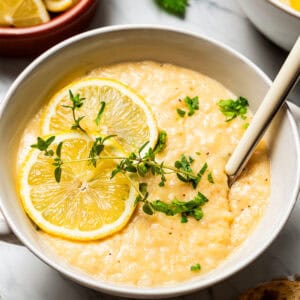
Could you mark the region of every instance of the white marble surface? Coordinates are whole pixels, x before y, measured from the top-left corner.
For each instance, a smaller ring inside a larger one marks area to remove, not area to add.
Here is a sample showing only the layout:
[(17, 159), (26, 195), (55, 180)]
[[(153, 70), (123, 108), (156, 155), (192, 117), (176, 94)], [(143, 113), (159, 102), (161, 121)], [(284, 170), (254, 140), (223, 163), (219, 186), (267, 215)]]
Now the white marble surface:
[[(151, 0), (102, 0), (99, 4), (98, 12), (90, 27), (94, 28), (106, 25), (136, 23), (163, 24), (191, 30), (217, 39), (239, 51), (255, 62), (259, 66), (273, 79), (287, 54), (267, 40), (251, 25), (234, 0), (191, 0), (186, 18), (182, 20), (160, 11)], [(25, 247), (8, 244), (0, 241), (0, 300), (59, 300), (70, 299), (74, 300), (89, 299), (115, 300), (120, 298), (104, 295), (82, 287), (62, 277), (58, 273), (47, 266), (28, 251)], [(239, 292), (260, 282), (274, 278), (296, 275), (300, 273), (300, 262), (299, 258), (300, 248), (300, 205), (299, 200), (288, 222), (274, 243), (253, 263), (229, 279), (206, 290), (190, 295), (177, 298), (186, 300), (199, 299), (203, 300), (214, 299), (228, 300), (236, 298)], [(1, 100), (11, 83), (30, 61), (29, 59), (10, 59), (0, 57), (0, 98)], [(290, 96), (290, 100), (300, 105), (300, 88)]]

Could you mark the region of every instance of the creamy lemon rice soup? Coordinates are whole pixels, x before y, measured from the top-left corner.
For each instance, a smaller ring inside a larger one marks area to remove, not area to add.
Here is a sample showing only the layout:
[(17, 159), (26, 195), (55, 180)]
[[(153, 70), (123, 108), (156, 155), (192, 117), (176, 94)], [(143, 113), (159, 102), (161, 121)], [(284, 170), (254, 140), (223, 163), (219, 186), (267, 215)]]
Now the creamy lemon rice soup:
[[(119, 81), (144, 98), (157, 121), (157, 128), (167, 133), (167, 141), (163, 150), (156, 154), (156, 160), (170, 166), (174, 166), (174, 162), (181, 161), (183, 154), (194, 172), (202, 171), (201, 179), (195, 188), (188, 182), (181, 181), (174, 171), (166, 172), (166, 181), (160, 186), (161, 176), (155, 176), (148, 172), (145, 177), (139, 177), (137, 181), (146, 183), (150, 202), (159, 199), (167, 204), (176, 199), (182, 201), (190, 201), (200, 192), (203, 200), (207, 199), (196, 212), (170, 215), (155, 210), (151, 216), (143, 211), (143, 202), (138, 203), (133, 213), (122, 228), (103, 238), (87, 241), (73, 240), (60, 235), (46, 233), (41, 222), (35, 221), (43, 229), (38, 231), (39, 237), (44, 244), (66, 262), (97, 279), (123, 285), (146, 286), (162, 286), (184, 281), (214, 269), (247, 238), (260, 219), (268, 202), (270, 191), (270, 181), (269, 160), (265, 144), (261, 142), (238, 181), (229, 190), (224, 167), (251, 119), (249, 112), (227, 121), (218, 104), (221, 99), (237, 99), (235, 95), (220, 83), (206, 76), (191, 70), (169, 64), (163, 64), (145, 61), (124, 63), (100, 68), (91, 71), (87, 78), (107, 78)], [(17, 168), (21, 173), (26, 163), (26, 152), (36, 141), (36, 136), (43, 136), (40, 123), (45, 121), (45, 107), (41, 111), (26, 128), (20, 147)], [(84, 186), (79, 184), (76, 195), (89, 188), (89, 183)], [(186, 97), (199, 101), (189, 106)], [(64, 179), (66, 162), (62, 167), (62, 184)], [(36, 169), (32, 171), (39, 177), (41, 171)], [(104, 119), (107, 106), (101, 111)], [(82, 107), (89, 102), (87, 96)], [(64, 226), (63, 222), (58, 221), (58, 226)], [(25, 208), (32, 218), (29, 207)], [(100, 110), (98, 106), (95, 110), (96, 115)], [(68, 147), (63, 145), (62, 153)], [(118, 173), (120, 180), (126, 180)]]

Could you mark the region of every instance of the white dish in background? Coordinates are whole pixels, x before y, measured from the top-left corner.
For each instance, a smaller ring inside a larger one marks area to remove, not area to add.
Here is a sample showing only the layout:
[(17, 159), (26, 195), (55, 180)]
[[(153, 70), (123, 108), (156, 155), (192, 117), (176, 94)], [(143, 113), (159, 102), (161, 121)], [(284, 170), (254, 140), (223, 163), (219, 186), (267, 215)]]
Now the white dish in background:
[(297, 38), (300, 34), (300, 12), (277, 0), (237, 0), (244, 12), (255, 26), (266, 36), (276, 44), (284, 49), (288, 51), (291, 49)]
[[(69, 278), (85, 286), (114, 295), (150, 299), (175, 296), (205, 288), (223, 280), (241, 269), (258, 257), (272, 242), (285, 224), (295, 203), (300, 183), (300, 149), (298, 132), (294, 121), (286, 105), (280, 111), (268, 132), (267, 142), (270, 148), (272, 187), (270, 203), (260, 223), (242, 246), (221, 265), (213, 271), (175, 286), (144, 288), (121, 286), (97, 280), (64, 263), (40, 244), (36, 231), (22, 209), (15, 189), (14, 176), (14, 164), (18, 142), (26, 123), (40, 108), (46, 95), (56, 86), (68, 79), (69, 81), (78, 76), (78, 69), (83, 73), (96, 67), (122, 61), (153, 60), (172, 63), (204, 73), (222, 83), (236, 94), (249, 98), (251, 111), (255, 112), (269, 87), (271, 82), (267, 76), (256, 66), (237, 52), (215, 41), (199, 35), (160, 26), (130, 26), (126, 25), (102, 28), (84, 33), (63, 42), (46, 52), (25, 69), (12, 85), (0, 107), (0, 137), (2, 144), (0, 151), (0, 200), (0, 206), (11, 228), (24, 245), (43, 261)], [(30, 106), (24, 99), (31, 99)], [(18, 122), (11, 121), (18, 116)]]

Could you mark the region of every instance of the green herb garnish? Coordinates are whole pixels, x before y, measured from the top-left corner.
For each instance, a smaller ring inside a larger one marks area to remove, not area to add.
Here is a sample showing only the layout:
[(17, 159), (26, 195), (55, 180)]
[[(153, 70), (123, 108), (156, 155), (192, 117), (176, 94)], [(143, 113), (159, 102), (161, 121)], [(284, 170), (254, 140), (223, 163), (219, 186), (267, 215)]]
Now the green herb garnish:
[(176, 15), (183, 18), (185, 15), (186, 9), (188, 5), (189, 5), (188, 0), (155, 0), (155, 1), (159, 6), (160, 7), (169, 13)]
[(191, 98), (187, 96), (188, 97), (185, 97), (184, 101), (188, 108), (189, 109), (188, 116), (192, 116), (195, 112), (195, 110), (199, 110), (199, 103), (198, 96), (197, 96), (193, 98)]
[[(142, 208), (145, 213), (151, 215), (155, 212), (160, 212), (170, 216), (180, 214), (182, 223), (188, 222), (188, 217), (192, 217), (198, 221), (203, 218), (202, 206), (209, 200), (200, 192), (191, 200), (187, 201), (182, 201), (175, 199), (169, 203), (160, 200), (148, 201), (149, 194), (147, 190), (147, 183), (140, 182), (138, 188), (127, 173), (134, 173), (139, 177), (144, 177), (147, 175), (160, 176), (159, 186), (163, 187), (167, 179), (165, 175), (172, 174), (176, 174), (179, 180), (191, 184), (195, 189), (209, 166), (205, 163), (197, 174), (194, 172), (191, 166), (195, 158), (183, 154), (180, 159), (176, 161), (174, 167), (166, 165), (163, 161), (159, 163), (156, 159), (156, 155), (165, 149), (167, 142), (167, 133), (163, 130), (159, 132), (158, 142), (154, 148), (149, 147), (146, 153), (144, 153), (149, 142), (144, 143), (137, 152), (133, 152), (126, 156), (112, 156), (105, 151), (106, 155), (101, 156), (105, 149), (105, 142), (116, 135), (111, 135), (104, 137), (96, 137), (93, 142), (88, 157), (77, 160), (68, 160), (64, 161), (61, 156), (62, 152), (63, 142), (60, 142), (57, 146), (55, 152), (49, 148), (55, 139), (55, 135), (45, 139), (38, 137), (37, 143), (30, 146), (39, 150), (47, 157), (51, 157), (53, 161), (52, 165), (55, 166), (54, 173), (55, 180), (60, 183), (62, 174), (62, 165), (69, 163), (81, 161), (85, 161), (91, 163), (95, 168), (97, 165), (97, 161), (102, 159), (119, 160), (119, 162), (111, 174), (111, 179), (119, 173), (127, 177), (130, 182), (136, 190), (138, 195), (135, 200), (135, 204), (142, 202), (143, 204)], [(82, 107), (84, 98), (81, 98), (78, 93), (75, 97), (70, 89), (69, 96), (72, 102), (72, 106), (65, 105), (64, 107), (71, 109), (75, 123), (72, 125), (72, 129), (78, 129), (87, 135), (86, 131), (79, 125), (84, 116), (76, 118), (75, 111)], [(198, 97), (192, 99), (187, 97), (186, 103), (189, 109), (189, 115), (193, 114), (192, 110), (198, 109)], [(105, 102), (101, 102), (101, 106), (95, 123), (99, 122), (105, 107)]]
[(156, 154), (162, 152), (166, 146), (167, 140), (167, 132), (163, 130), (159, 132), (158, 141), (154, 149), (154, 153)]
[(196, 271), (200, 271), (201, 269), (201, 267), (199, 263), (196, 264), (191, 266), (190, 269), (191, 271), (195, 272)]
[(104, 149), (104, 142), (109, 139), (116, 136), (117, 135), (110, 135), (103, 138), (101, 137), (97, 137), (94, 142), (90, 151), (89, 155), (90, 161), (95, 168), (96, 166), (97, 161), (96, 157), (98, 158)]
[(57, 147), (56, 150), (56, 157), (54, 157), (54, 161), (52, 165), (56, 167), (54, 171), (55, 178), (58, 183), (60, 182), (61, 178), (62, 170), (61, 166), (63, 165), (63, 162), (61, 158), (61, 151), (63, 144), (63, 142), (60, 142)]
[(188, 109), (188, 112), (185, 112), (187, 111), (178, 108), (177, 111), (177, 112), (180, 117), (184, 117), (186, 114), (187, 113), (187, 116), (191, 116), (194, 115), (195, 111), (195, 110), (199, 110), (199, 101), (198, 96), (194, 97), (195, 98), (191, 98), (188, 96), (183, 99), (185, 100), (183, 100), (186, 105)]
[(56, 136), (52, 136), (45, 140), (40, 137), (37, 137), (37, 143), (30, 146), (33, 148), (35, 148), (43, 152), (45, 156), (49, 157), (53, 157), (53, 161), (52, 165), (56, 167), (54, 171), (54, 175), (57, 182), (59, 183), (61, 179), (61, 175), (62, 171), (61, 167), (63, 164), (63, 162), (61, 158), (61, 150), (64, 142), (60, 142), (57, 147), (55, 152), (56, 156), (54, 156), (54, 151), (51, 149), (49, 150), (50, 145), (54, 142)]
[(77, 119), (76, 114), (76, 112), (75, 111), (82, 107), (83, 103), (83, 102), (85, 99), (86, 98), (81, 98), (79, 94), (76, 94), (75, 97), (70, 89), (69, 92), (69, 98), (72, 103), (72, 106), (68, 105), (62, 105), (63, 107), (68, 108), (72, 110), (72, 115), (74, 122), (71, 127), (72, 130), (76, 130), (78, 129), (82, 131), (83, 133), (87, 133), (86, 132), (81, 126), (80, 123), (84, 116), (78, 117)]
[(248, 128), (250, 124), (248, 123), (244, 123), (243, 126), (244, 129), (246, 130)]
[(201, 192), (198, 192), (196, 196), (192, 200), (186, 201), (182, 201), (175, 199), (169, 203), (159, 200), (151, 201), (147, 200), (149, 194), (147, 191), (147, 183), (140, 183), (139, 188), (139, 194), (136, 199), (135, 203), (143, 202), (143, 211), (147, 214), (151, 215), (155, 212), (159, 212), (163, 213), (168, 216), (174, 216), (180, 214), (182, 223), (186, 223), (188, 221), (188, 217), (192, 217), (199, 222), (203, 217), (202, 206), (209, 201)]
[(247, 109), (249, 105), (247, 99), (243, 97), (240, 97), (236, 100), (229, 99), (225, 100), (220, 100), (217, 104), (219, 107), (221, 111), (226, 117), (226, 122), (230, 121), (238, 116), (239, 116), (243, 119), (246, 119)]
[(98, 112), (97, 116), (95, 120), (97, 126), (99, 125), (101, 117), (104, 111), (106, 103), (103, 101), (101, 101), (100, 106), (100, 108)]
[(183, 110), (178, 108), (177, 110), (177, 114), (181, 117), (183, 118), (185, 116), (186, 112)]
[(214, 180), (211, 172), (209, 172), (207, 176), (207, 180), (212, 184), (214, 184)]
[(45, 156), (53, 156), (54, 154), (53, 150), (48, 150), (49, 146), (52, 144), (55, 139), (55, 136), (52, 136), (45, 140), (40, 137), (37, 137), (37, 142), (38, 143), (30, 145), (32, 146), (30, 147), (35, 148), (43, 152)]

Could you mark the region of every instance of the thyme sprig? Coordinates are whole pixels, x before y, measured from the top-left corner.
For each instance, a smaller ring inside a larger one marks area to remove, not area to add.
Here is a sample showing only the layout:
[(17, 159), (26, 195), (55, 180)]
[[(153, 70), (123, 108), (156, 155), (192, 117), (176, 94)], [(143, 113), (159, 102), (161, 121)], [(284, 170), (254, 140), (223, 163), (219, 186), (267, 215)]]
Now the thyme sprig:
[(100, 104), (100, 108), (98, 112), (97, 116), (95, 120), (96, 125), (98, 126), (100, 122), (101, 117), (104, 111), (106, 104), (104, 101), (101, 101)]
[(69, 92), (69, 98), (72, 103), (72, 105), (61, 105), (65, 108), (71, 109), (74, 122), (71, 127), (72, 130), (77, 130), (77, 129), (83, 132), (83, 133), (87, 133), (86, 132), (82, 127), (80, 124), (80, 123), (84, 117), (85, 116), (77, 117), (76, 116), (76, 110), (77, 110), (82, 107), (84, 102), (85, 98), (81, 98), (79, 93), (74, 96), (74, 95), (70, 89)]
[[(151, 215), (155, 212), (160, 212), (170, 216), (181, 214), (181, 223), (186, 223), (189, 217), (193, 217), (197, 221), (203, 218), (202, 206), (209, 200), (199, 191), (192, 200), (186, 201), (175, 199), (169, 203), (160, 200), (148, 201), (149, 195), (146, 183), (140, 182), (138, 188), (128, 173), (134, 173), (139, 177), (143, 178), (147, 175), (155, 175), (160, 177), (159, 187), (163, 187), (167, 180), (166, 175), (174, 173), (180, 181), (191, 184), (195, 190), (197, 186), (208, 167), (206, 162), (196, 174), (192, 167), (194, 160), (191, 156), (186, 156), (182, 154), (180, 159), (175, 162), (174, 166), (167, 166), (164, 161), (158, 162), (156, 156), (165, 149), (167, 141), (167, 134), (164, 130), (159, 133), (158, 142), (154, 148), (150, 147), (145, 151), (149, 142), (144, 143), (137, 152), (133, 152), (126, 156), (115, 156), (110, 154), (109, 151), (105, 151), (105, 142), (109, 139), (115, 137), (115, 135), (109, 135), (105, 137), (99, 136), (94, 139), (87, 158), (65, 161), (61, 158), (63, 142), (60, 142), (57, 146), (55, 151), (49, 148), (55, 140), (55, 135), (45, 139), (37, 136), (37, 143), (30, 146), (39, 150), (45, 155), (53, 159), (54, 173), (55, 180), (60, 183), (62, 175), (62, 168), (63, 164), (87, 161), (95, 167), (97, 166), (97, 161), (103, 159), (116, 160), (120, 161), (112, 171), (111, 178), (115, 177), (118, 173), (122, 173), (128, 179), (130, 183), (137, 191), (137, 196), (135, 200), (135, 204), (142, 202), (143, 204), (142, 208), (145, 213)], [(74, 95), (70, 89), (68, 94), (73, 105), (62, 105), (66, 108), (71, 109), (74, 123), (71, 128), (75, 130), (79, 130), (88, 136), (88, 133), (81, 127), (80, 123), (84, 116), (76, 117), (76, 110), (81, 108), (84, 103), (85, 98), (81, 98), (79, 94)], [(192, 115), (195, 110), (199, 109), (198, 102), (198, 96), (193, 99), (189, 98), (185, 101), (189, 109), (188, 115)], [(105, 102), (102, 101), (95, 122), (98, 125), (105, 108)], [(208, 173), (208, 181), (213, 182), (212, 176)], [(105, 157), (101, 154), (105, 152)]]
[(61, 152), (63, 144), (63, 142), (60, 142), (57, 146), (55, 153), (52, 149), (49, 149), (50, 145), (55, 141), (55, 136), (52, 136), (45, 140), (40, 137), (37, 138), (37, 142), (36, 144), (32, 144), (31, 147), (39, 150), (43, 152), (45, 156), (54, 158), (53, 159), (53, 161), (52, 165), (56, 167), (54, 170), (54, 175), (57, 182), (59, 183), (61, 179), (62, 170), (61, 166), (63, 165), (63, 162), (61, 158)]
[(149, 201), (148, 198), (149, 194), (147, 190), (147, 183), (139, 183), (139, 193), (136, 199), (135, 203), (143, 202), (142, 208), (145, 213), (152, 216), (154, 212), (159, 212), (163, 213), (168, 216), (174, 216), (180, 213), (181, 217), (181, 223), (185, 223), (188, 222), (188, 216), (192, 217), (199, 222), (203, 217), (203, 213), (202, 206), (209, 201), (201, 192), (198, 192), (195, 197), (191, 200), (187, 201), (182, 201), (175, 199), (169, 203), (159, 200)]
[(95, 168), (97, 163), (97, 158), (101, 157), (100, 156), (100, 155), (104, 149), (104, 142), (109, 139), (114, 137), (117, 135), (109, 135), (105, 137), (96, 137), (94, 142), (89, 153), (90, 164), (91, 163)]

